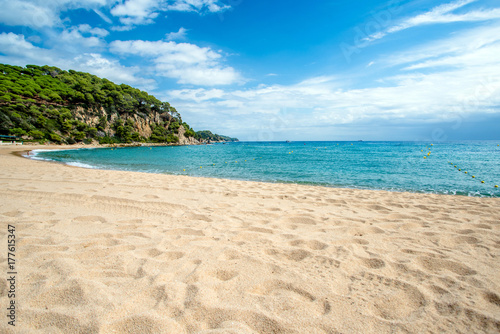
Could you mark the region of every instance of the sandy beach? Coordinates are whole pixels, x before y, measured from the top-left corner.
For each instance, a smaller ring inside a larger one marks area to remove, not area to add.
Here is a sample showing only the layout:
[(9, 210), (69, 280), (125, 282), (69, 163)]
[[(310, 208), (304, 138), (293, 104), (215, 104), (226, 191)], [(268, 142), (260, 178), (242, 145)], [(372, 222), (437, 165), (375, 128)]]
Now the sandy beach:
[[(11, 152), (46, 147), (0, 146), (0, 268), (2, 277), (8, 277), (8, 225), (15, 226), (16, 264), (15, 298), (9, 297), (9, 283), (0, 279), (1, 333), (496, 333), (500, 333), (500, 199), (345, 189), (87, 169), (22, 158)], [(8, 324), (7, 309), (13, 298), (16, 305), (15, 327)]]

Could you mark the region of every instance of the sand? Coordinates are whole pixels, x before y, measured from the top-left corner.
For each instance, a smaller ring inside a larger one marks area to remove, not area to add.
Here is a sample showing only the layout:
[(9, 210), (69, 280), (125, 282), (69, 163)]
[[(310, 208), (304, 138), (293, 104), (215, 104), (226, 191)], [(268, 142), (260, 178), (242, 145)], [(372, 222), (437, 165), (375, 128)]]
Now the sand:
[(288, 184), (277, 184), (85, 169), (22, 158), (9, 153), (28, 147), (0, 147), (0, 260), (2, 277), (7, 277), (7, 224), (15, 225), (16, 231), (17, 280), (16, 293), (17, 316), (15, 330), (6, 323), (8, 301), (6, 280), (0, 279), (1, 333), (465, 333), (500, 333), (500, 199), (327, 188)]

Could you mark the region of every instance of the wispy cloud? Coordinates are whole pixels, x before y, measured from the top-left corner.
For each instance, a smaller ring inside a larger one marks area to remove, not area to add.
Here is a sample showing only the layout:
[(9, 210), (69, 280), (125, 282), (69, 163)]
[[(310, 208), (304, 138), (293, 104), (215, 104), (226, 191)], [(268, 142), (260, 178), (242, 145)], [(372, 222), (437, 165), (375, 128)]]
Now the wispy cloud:
[(424, 25), (437, 24), (441, 24), (457, 22), (467, 22), (486, 21), (500, 18), (500, 9), (496, 8), (484, 10), (473, 10), (460, 14), (452, 14), (452, 12), (465, 6), (477, 1), (478, 0), (460, 0), (438, 6), (425, 13), (421, 14), (405, 19), (394, 25), (393, 25), (382, 31), (378, 31), (366, 37), (364, 40), (370, 42), (382, 38), (390, 34), (404, 30)]
[(93, 9), (94, 12), (103, 20), (107, 23), (110, 24), (112, 24), (112, 20), (106, 15), (101, 11), (97, 9)]
[[(408, 69), (423, 67), (419, 64), (431, 61), (441, 60), (451, 57), (461, 57), (475, 53), (484, 48), (498, 43), (500, 34), (500, 22), (495, 22), (488, 25), (478, 27), (465, 30), (455, 34), (448, 38), (433, 41), (401, 51), (395, 52), (389, 56), (385, 56), (377, 61), (386, 66), (393, 66), (404, 65)], [(495, 61), (499, 58), (494, 56), (486, 62)]]

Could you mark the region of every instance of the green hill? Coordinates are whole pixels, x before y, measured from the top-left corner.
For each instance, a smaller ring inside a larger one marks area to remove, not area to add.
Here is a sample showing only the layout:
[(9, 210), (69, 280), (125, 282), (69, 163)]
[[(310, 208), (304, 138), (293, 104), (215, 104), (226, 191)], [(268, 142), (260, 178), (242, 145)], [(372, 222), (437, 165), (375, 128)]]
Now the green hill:
[(226, 136), (215, 134), (214, 135), (211, 131), (205, 130), (201, 131), (197, 131), (197, 134), (199, 138), (204, 139), (208, 141), (215, 142), (231, 142), (240, 141), (236, 138), (233, 138)]
[(28, 65), (24, 67), (0, 64), (0, 134), (22, 137), (26, 140), (71, 144), (79, 142), (90, 143), (129, 143), (133, 142), (195, 144), (208, 140), (215, 141), (224, 141), (225, 136), (213, 135), (210, 139), (204, 134), (198, 134), (183, 121), (179, 112), (167, 102), (163, 102), (143, 91), (124, 84), (118, 85), (106, 79), (102, 79), (94, 75), (73, 70), (65, 71), (56, 67)]

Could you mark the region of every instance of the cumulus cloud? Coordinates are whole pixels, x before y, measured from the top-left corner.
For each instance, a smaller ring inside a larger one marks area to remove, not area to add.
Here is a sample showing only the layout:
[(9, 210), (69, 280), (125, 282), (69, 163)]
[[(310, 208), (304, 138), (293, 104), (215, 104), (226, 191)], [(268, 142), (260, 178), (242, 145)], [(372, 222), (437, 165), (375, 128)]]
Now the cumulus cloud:
[(72, 45), (76, 45), (78, 49), (82, 48), (89, 48), (100, 47), (104, 45), (101, 39), (95, 36), (85, 37), (81, 34), (79, 29), (77, 27), (67, 30), (63, 30), (59, 37), (60, 42), (64, 42), (64, 48), (67, 49), (71, 47)]
[(101, 28), (96, 28), (98, 27), (92, 28), (90, 25), (86, 24), (80, 24), (76, 29), (81, 32), (84, 33), (88, 33), (88, 34), (100, 37), (105, 37), (110, 33), (106, 30)]
[(165, 39), (169, 41), (174, 40), (182, 40), (186, 38), (186, 35), (188, 30), (182, 27), (176, 32), (167, 33), (165, 36)]
[(178, 43), (171, 41), (152, 41), (132, 40), (130, 41), (115, 41), (110, 44), (110, 49), (114, 52), (125, 55), (138, 55), (150, 59), (154, 64), (157, 74), (167, 77), (177, 79), (179, 83), (185, 84), (206, 85), (222, 85), (235, 83), (241, 81), (242, 79), (239, 73), (231, 67), (225, 66), (221, 63), (221, 54), (207, 47), (200, 47), (196, 45), (188, 43)]
[(53, 59), (48, 50), (35, 46), (25, 39), (24, 35), (19, 35), (9, 32), (9, 33), (0, 33), (0, 50), (2, 50), (2, 54), (0, 54), (0, 62), (5, 63), (18, 65), (35, 64), (40, 64), (40, 62), (47, 64), (53, 64)]
[(153, 23), (155, 18), (159, 15), (159, 8), (161, 4), (161, 0), (128, 0), (123, 3), (117, 5), (111, 9), (111, 15), (119, 17), (121, 23), (129, 26), (132, 25), (150, 24)]
[(155, 80), (142, 78), (137, 75), (142, 71), (138, 66), (129, 67), (123, 66), (116, 60), (106, 58), (100, 54), (92, 53), (85, 53), (85, 54), (75, 57), (73, 62), (78, 70), (88, 72), (103, 78), (106, 78), (116, 83), (127, 83), (135, 87), (140, 87), (149, 90), (156, 88), (156, 84)]

